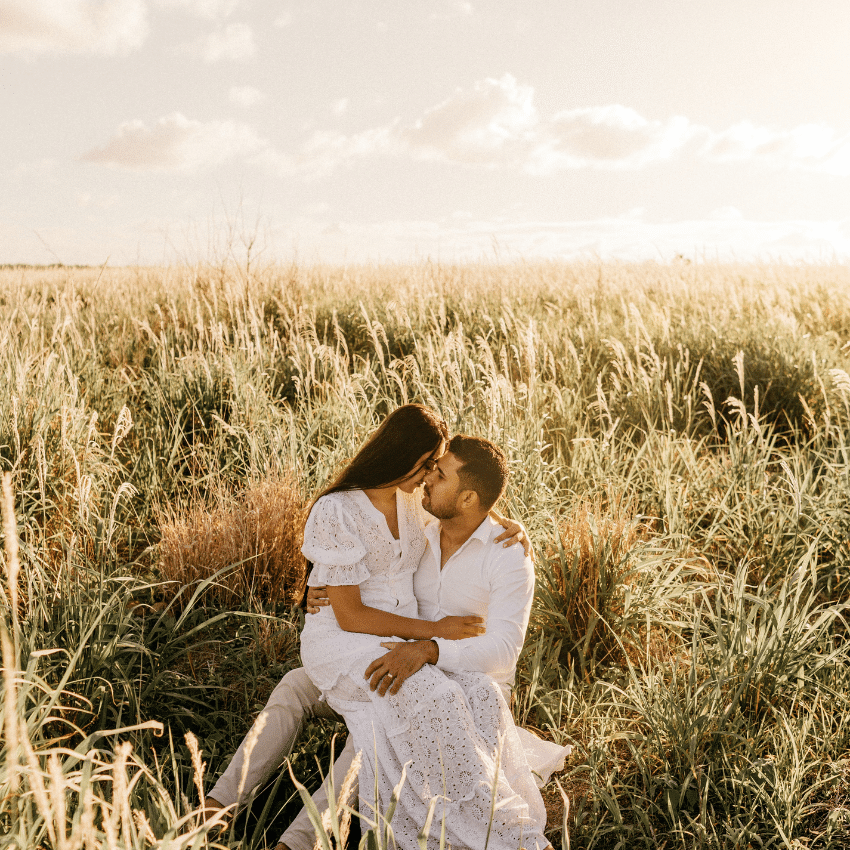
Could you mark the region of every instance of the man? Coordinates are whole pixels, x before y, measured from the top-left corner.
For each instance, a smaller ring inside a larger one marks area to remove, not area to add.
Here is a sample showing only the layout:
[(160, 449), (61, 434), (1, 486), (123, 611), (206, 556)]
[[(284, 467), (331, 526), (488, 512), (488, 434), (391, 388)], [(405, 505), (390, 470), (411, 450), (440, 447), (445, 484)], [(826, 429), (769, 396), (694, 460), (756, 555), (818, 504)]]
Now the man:
[[(528, 622), (534, 588), (533, 563), (521, 548), (500, 546), (504, 530), (488, 513), (503, 492), (509, 474), (503, 452), (487, 440), (458, 434), (424, 480), (423, 506), (434, 518), (425, 528), (428, 545), (413, 579), (421, 619), (436, 620), (449, 615), (478, 615), (485, 621), (486, 633), (465, 640), (387, 641), (388, 653), (370, 665), (364, 675), (381, 695), (398, 692), (404, 681), (428, 662), (450, 672), (472, 671), (490, 674), (508, 699)], [(332, 714), (302, 668), (288, 673), (273, 693), (255, 726), (206, 800), (209, 810), (240, 801), (275, 769), (290, 752), (301, 720), (306, 714)], [(304, 811), (285, 832), (276, 850), (310, 850), (315, 842), (313, 829)], [(550, 773), (569, 750), (534, 739), (545, 755), (537, 760), (539, 773)], [(354, 756), (353, 747), (348, 744), (333, 768), (336, 794)], [(324, 785), (315, 798), (320, 812), (328, 803)], [(307, 606), (328, 603), (311, 591)]]

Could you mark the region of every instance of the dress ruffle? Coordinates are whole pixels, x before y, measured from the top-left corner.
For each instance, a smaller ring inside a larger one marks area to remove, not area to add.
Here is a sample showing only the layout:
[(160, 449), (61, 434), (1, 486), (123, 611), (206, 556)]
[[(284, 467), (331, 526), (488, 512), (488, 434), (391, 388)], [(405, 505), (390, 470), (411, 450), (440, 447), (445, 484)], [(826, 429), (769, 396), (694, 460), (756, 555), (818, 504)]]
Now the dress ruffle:
[[(305, 524), (303, 553), (315, 566), (310, 580), (313, 587), (330, 582), (324, 581), (318, 582), (314, 571), (319, 568), (340, 567), (351, 567), (364, 559), (367, 553), (359, 534), (356, 521), (343, 507), (339, 500), (325, 495), (315, 503)], [(364, 564), (365, 577), (369, 578), (369, 573)], [(361, 578), (352, 583), (358, 583), (365, 578)]]
[(370, 572), (362, 561), (349, 565), (330, 565), (319, 562), (314, 562), (309, 579), (309, 584), (313, 587), (349, 585), (358, 585), (370, 578)]

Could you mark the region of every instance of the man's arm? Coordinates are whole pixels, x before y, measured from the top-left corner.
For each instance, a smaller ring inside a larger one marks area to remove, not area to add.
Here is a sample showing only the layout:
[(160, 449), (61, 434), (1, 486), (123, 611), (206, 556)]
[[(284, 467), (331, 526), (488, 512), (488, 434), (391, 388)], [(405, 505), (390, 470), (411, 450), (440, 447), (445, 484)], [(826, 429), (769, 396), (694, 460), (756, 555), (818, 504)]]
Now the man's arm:
[(428, 662), (451, 672), (468, 671), (486, 673), (491, 675), (505, 673), (515, 668), (524, 639), (530, 613), (534, 590), (534, 574), (532, 561), (511, 549), (500, 549), (492, 555), (490, 566), (491, 589), (487, 610), (487, 631), (483, 635), (456, 641), (436, 640), (387, 643), (381, 644), (391, 651), (370, 664), (365, 673), (372, 690), (378, 689), (380, 695), (397, 693), (404, 681)]
[(439, 650), (437, 666), (451, 672), (471, 671), (494, 675), (505, 674), (515, 668), (525, 638), (534, 592), (534, 571), (531, 559), (523, 556), (516, 546), (506, 550), (499, 547), (491, 556), (489, 567), (491, 587), (487, 608), (486, 633), (473, 638), (450, 642), (436, 639)]

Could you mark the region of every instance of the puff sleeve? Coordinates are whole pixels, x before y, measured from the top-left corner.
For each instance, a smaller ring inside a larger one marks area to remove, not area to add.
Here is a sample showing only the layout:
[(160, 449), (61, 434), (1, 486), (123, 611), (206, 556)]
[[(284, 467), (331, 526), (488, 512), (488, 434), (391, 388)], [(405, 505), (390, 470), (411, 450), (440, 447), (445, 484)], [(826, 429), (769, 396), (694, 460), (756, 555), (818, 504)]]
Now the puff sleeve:
[(333, 493), (319, 499), (312, 508), (305, 526), (302, 553), (314, 565), (308, 580), (309, 586), (322, 586), (357, 585), (369, 578), (370, 574), (365, 562), (366, 549), (359, 535), (356, 523), (335, 497)]

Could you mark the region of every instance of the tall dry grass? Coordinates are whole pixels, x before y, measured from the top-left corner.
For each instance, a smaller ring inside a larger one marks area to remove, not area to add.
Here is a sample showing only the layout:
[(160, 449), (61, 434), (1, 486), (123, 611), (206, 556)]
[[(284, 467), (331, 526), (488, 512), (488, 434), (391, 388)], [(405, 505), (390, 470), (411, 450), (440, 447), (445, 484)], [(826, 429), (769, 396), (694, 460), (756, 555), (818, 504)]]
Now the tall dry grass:
[[(270, 601), (282, 582), (264, 576), (263, 557), (280, 545), (277, 513), (295, 513), (393, 406), (414, 399), (435, 407), (456, 430), (485, 435), (504, 446), (513, 472), (503, 508), (525, 522), (539, 553), (538, 596), (515, 691), (515, 715), (553, 738), (576, 743), (576, 754), (561, 783), (575, 795), (569, 815), (573, 847), (844, 847), (848, 842), (850, 737), (846, 609), (850, 546), (848, 427), (850, 420), (850, 269), (844, 266), (566, 264), (240, 267), (226, 263), (160, 269), (0, 271), (0, 464), (14, 492), (20, 569), (14, 592), (6, 569), (1, 605), (13, 661), (4, 660), (5, 720), (29, 740), (48, 789), (51, 751), (71, 779), (89, 751), (108, 774), (120, 753), (113, 740), (132, 743), (127, 781), (160, 846), (191, 823), (196, 770), (183, 735), (196, 735), (212, 778), (232, 752), (277, 679), (297, 660), (297, 616)], [(6, 733), (0, 747), (0, 820), (22, 846), (52, 845), (45, 823), (59, 824), (61, 811), (26, 809), (9, 785), (25, 769)], [(298, 801), (288, 776), (218, 841), (251, 848), (270, 844)], [(254, 515), (241, 494), (250, 483), (272, 480), (290, 469), (294, 501)], [(313, 755), (327, 759), (327, 727), (312, 725), (292, 764), (300, 782), (316, 782)], [(192, 554), (166, 590), (162, 574), (171, 529)], [(86, 802), (71, 789), (66, 798), (67, 837)], [(242, 560), (251, 570), (226, 588), (220, 580)], [(555, 811), (551, 840), (566, 842)], [(120, 840), (143, 847), (143, 828)], [(620, 514), (607, 498), (623, 494)]]
[(162, 579), (178, 588), (209, 579), (214, 580), (207, 592), (208, 599), (219, 606), (238, 607), (243, 600), (255, 599), (273, 608), (281, 604), (296, 604), (303, 596), (306, 579), (306, 561), (300, 553), (306, 510), (299, 488), (290, 478), (262, 480), (234, 497), (220, 497), (220, 503), (212, 509), (199, 506), (178, 517), (160, 522), (159, 569)]
[(538, 565), (533, 624), (542, 631), (560, 635), (562, 643), (558, 656), (559, 663), (570, 670), (575, 664), (584, 679), (593, 674), (597, 667), (617, 659), (621, 662), (638, 637), (638, 631), (643, 624), (643, 612), (637, 612), (635, 604), (641, 576), (632, 566), (635, 554), (646, 549), (652, 534), (651, 521), (634, 513), (619, 500), (581, 504), (560, 521), (542, 563)]

